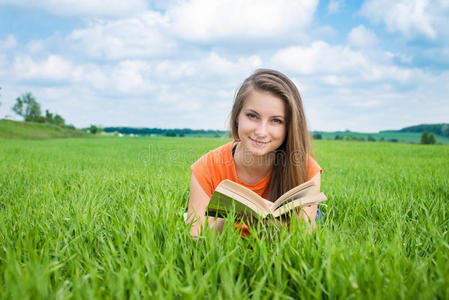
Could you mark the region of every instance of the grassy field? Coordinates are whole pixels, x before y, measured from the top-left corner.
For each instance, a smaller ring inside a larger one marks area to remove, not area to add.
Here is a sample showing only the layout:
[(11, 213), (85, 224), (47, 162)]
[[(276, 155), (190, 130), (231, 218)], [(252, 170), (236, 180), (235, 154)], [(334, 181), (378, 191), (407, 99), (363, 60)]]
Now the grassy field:
[(0, 140), (0, 299), (57, 298), (204, 298), (225, 299), (240, 298), (271, 299), (307, 298), (449, 299), (449, 147), (383, 143), (365, 143), (330, 141), (315, 141), (315, 157), (323, 169), (322, 189), (328, 197), (327, 207), (322, 207), (325, 222), (311, 235), (297, 226), (277, 232), (272, 228), (255, 228), (254, 237), (242, 238), (234, 231), (232, 222), (228, 222), (221, 237), (207, 230), (198, 242), (191, 239), (182, 217), (188, 202), (189, 165), (205, 152), (226, 142), (222, 139), (166, 138), (109, 138), (92, 139), (20, 140)]
[(4, 120), (0, 120), (0, 138), (9, 139), (44, 139), (57, 138), (80, 137), (86, 137), (89, 135), (87, 133), (81, 130), (66, 127), (62, 127), (51, 124), (45, 123), (23, 122), (8, 120), (2, 119)]

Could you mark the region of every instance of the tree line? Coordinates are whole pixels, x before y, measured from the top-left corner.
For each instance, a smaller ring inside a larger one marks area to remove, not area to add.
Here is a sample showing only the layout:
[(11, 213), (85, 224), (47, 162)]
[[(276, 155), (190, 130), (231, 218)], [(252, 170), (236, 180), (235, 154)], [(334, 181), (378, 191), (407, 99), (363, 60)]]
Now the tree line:
[(403, 132), (415, 132), (422, 133), (427, 132), (428, 134), (432, 133), (446, 137), (449, 137), (449, 124), (443, 123), (439, 123), (441, 124), (424, 124), (413, 126), (403, 128), (398, 131)]
[[(376, 142), (376, 140), (373, 136), (369, 135), (366, 138), (362, 136), (351, 135), (351, 134), (346, 136), (342, 134), (337, 134), (334, 136), (334, 140), (358, 141), (362, 141), (362, 142), (366, 141), (371, 142)], [(435, 144), (437, 143), (435, 135), (433, 132), (428, 132), (426, 131), (421, 134), (420, 142), (418, 143), (423, 144)], [(391, 142), (396, 143), (400, 141), (396, 138), (385, 139), (384, 137), (380, 137), (378, 142)], [(312, 138), (318, 140), (324, 139), (323, 138), (322, 134), (318, 133), (313, 133)]]
[(45, 111), (45, 115), (42, 115), (41, 108), (40, 104), (36, 100), (30, 92), (28, 92), (17, 98), (15, 105), (11, 108), (16, 114), (24, 118), (24, 121), (27, 122), (48, 123), (63, 127), (69, 127), (74, 128), (74, 125), (66, 125), (63, 117), (58, 114), (54, 114), (47, 110)]
[(205, 130), (201, 129), (199, 130), (187, 128), (177, 129), (148, 128), (121, 127), (104, 127), (104, 132), (110, 133), (117, 132), (122, 134), (147, 135), (157, 135), (173, 137), (179, 136), (177, 137), (191, 136), (195, 135), (196, 136), (213, 136), (220, 137), (226, 134), (226, 131), (214, 130)]
[(436, 140), (435, 136), (433, 132), (428, 132), (426, 131), (421, 134), (420, 144), (436, 144)]
[[(359, 136), (350, 134), (346, 136), (342, 134), (336, 134), (333, 139), (336, 140), (356, 141), (361, 141), (376, 142), (376, 140), (373, 136), (369, 135), (365, 138), (364, 136)], [(385, 138), (380, 136), (379, 141), (382, 142), (386, 141), (389, 142), (398, 142), (398, 139), (393, 138), (391, 139), (385, 140)], [(324, 139), (323, 138), (322, 134), (318, 133), (313, 133), (312, 138), (318, 140)]]

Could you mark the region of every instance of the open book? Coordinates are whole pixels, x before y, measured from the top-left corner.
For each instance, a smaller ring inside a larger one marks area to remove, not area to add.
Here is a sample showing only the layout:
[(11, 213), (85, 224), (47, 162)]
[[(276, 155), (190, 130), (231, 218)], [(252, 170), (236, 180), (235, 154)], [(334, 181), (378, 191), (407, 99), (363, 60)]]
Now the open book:
[(264, 218), (269, 215), (278, 217), (298, 207), (302, 207), (308, 205), (316, 204), (327, 199), (324, 193), (313, 194), (313, 191), (316, 187), (313, 181), (308, 181), (288, 191), (278, 198), (273, 204), (270, 209), (264, 199), (256, 193), (245, 187), (232, 181), (225, 179), (216, 188), (210, 200), (207, 210), (208, 216), (224, 216), (235, 207), (235, 214), (243, 213), (254, 216), (260, 216)]

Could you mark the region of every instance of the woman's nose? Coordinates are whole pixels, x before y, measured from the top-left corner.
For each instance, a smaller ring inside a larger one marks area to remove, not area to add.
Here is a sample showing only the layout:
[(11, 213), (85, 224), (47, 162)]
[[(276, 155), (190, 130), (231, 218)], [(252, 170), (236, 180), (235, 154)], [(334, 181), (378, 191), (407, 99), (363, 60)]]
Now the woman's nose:
[(256, 135), (261, 137), (265, 137), (267, 134), (267, 122), (263, 121), (260, 121), (258, 125), (255, 132)]

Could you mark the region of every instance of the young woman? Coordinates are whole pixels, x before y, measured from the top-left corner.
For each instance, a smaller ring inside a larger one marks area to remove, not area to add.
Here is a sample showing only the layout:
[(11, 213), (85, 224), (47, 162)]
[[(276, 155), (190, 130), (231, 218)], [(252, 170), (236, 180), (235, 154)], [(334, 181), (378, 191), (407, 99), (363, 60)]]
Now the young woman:
[[(310, 149), (310, 138), (300, 95), (294, 83), (282, 73), (267, 69), (260, 69), (245, 80), (236, 95), (230, 118), (230, 126), (234, 140), (204, 155), (191, 166), (192, 172), (190, 187), (190, 196), (187, 217), (187, 224), (192, 223), (190, 235), (197, 236), (200, 230), (206, 222), (205, 212), (212, 194), (218, 184), (225, 179), (231, 180), (251, 189), (267, 200), (268, 205), (288, 190), (308, 180), (313, 180), (317, 184), (316, 193), (319, 193), (321, 168), (311, 156)], [(316, 204), (302, 209), (298, 215), (314, 227), (317, 210)], [(210, 227), (221, 231), (224, 219), (209, 217), (208, 223)], [(249, 228), (245, 225), (241, 225), (242, 234), (247, 236)]]

